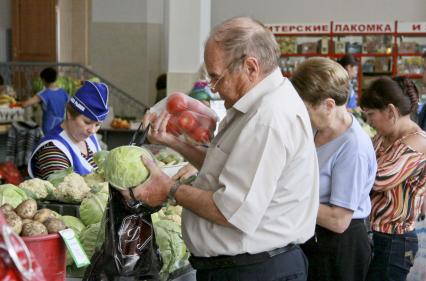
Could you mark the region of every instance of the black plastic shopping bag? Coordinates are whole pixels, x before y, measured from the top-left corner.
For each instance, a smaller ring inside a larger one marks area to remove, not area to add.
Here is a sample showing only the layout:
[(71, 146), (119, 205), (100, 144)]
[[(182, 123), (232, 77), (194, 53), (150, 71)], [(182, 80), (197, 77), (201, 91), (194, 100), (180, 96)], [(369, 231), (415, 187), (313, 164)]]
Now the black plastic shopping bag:
[(161, 268), (161, 263), (158, 249), (155, 240), (154, 232), (151, 220), (151, 213), (158, 211), (149, 207), (138, 201), (134, 201), (132, 205), (126, 202), (120, 193), (113, 188), (110, 188), (110, 196), (103, 222), (105, 229), (105, 240), (101, 247), (96, 251), (91, 260), (91, 264), (85, 273), (83, 280), (92, 281), (141, 280), (159, 280), (159, 271)]

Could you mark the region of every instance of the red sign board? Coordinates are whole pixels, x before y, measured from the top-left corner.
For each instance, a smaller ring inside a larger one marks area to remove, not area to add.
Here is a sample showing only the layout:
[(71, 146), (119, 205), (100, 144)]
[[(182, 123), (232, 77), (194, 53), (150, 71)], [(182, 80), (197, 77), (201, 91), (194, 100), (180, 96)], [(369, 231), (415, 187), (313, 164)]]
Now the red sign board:
[(293, 23), (289, 24), (269, 24), (265, 25), (274, 33), (272, 34), (321, 34), (328, 33), (331, 31), (330, 24), (328, 23), (320, 23), (302, 24)]
[(393, 33), (395, 30), (395, 26), (393, 22), (377, 23), (350, 23), (337, 22), (333, 23), (333, 32), (336, 33), (346, 34), (367, 33)]
[(407, 33), (426, 33), (426, 22), (398, 22), (398, 28), (397, 26), (398, 32)]

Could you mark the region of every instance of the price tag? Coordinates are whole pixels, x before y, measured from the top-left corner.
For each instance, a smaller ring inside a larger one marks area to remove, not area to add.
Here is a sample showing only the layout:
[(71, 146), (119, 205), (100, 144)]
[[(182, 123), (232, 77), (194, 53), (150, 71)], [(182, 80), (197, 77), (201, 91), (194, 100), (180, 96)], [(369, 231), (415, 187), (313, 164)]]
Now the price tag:
[(65, 243), (67, 248), (70, 253), (77, 268), (81, 268), (82, 267), (90, 264), (90, 262), (86, 254), (79, 241), (75, 235), (74, 231), (70, 228), (63, 230), (59, 231), (59, 232), (63, 239)]

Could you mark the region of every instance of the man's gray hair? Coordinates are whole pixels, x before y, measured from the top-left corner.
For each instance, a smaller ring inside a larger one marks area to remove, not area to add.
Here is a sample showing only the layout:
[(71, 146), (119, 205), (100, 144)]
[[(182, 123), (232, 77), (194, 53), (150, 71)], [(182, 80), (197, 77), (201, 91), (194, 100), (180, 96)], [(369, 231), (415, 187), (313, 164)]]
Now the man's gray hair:
[(207, 42), (214, 41), (224, 52), (224, 58), (227, 63), (232, 63), (231, 68), (232, 70), (241, 65), (242, 58), (251, 56), (257, 58), (262, 72), (266, 75), (273, 71), (278, 65), (278, 60), (280, 56), (280, 50), (274, 36), (271, 31), (258, 21), (248, 17), (237, 17), (225, 21), (214, 28), (211, 32)]

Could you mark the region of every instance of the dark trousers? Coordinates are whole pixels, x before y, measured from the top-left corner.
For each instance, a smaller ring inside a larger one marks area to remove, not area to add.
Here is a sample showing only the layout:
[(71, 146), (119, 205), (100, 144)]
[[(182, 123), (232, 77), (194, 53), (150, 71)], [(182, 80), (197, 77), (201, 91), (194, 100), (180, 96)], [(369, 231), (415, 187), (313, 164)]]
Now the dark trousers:
[(367, 281), (402, 281), (406, 280), (408, 274), (413, 264), (415, 256), (418, 250), (418, 240), (415, 231), (412, 231), (401, 235), (394, 235), (377, 232), (373, 232), (374, 252), (373, 258), (368, 272)]
[(197, 270), (196, 275), (198, 281), (291, 281), (306, 281), (307, 275), (307, 259), (298, 245), (291, 250), (272, 257), (264, 262), (250, 265), (234, 267), (223, 268), (203, 270)]
[(316, 229), (315, 236), (301, 246), (306, 255), (309, 263), (308, 278), (309, 281), (364, 281), (365, 277), (367, 273), (371, 257), (371, 245), (363, 219), (353, 219), (350, 224), (347, 230), (341, 234), (336, 233), (317, 225)]

